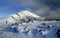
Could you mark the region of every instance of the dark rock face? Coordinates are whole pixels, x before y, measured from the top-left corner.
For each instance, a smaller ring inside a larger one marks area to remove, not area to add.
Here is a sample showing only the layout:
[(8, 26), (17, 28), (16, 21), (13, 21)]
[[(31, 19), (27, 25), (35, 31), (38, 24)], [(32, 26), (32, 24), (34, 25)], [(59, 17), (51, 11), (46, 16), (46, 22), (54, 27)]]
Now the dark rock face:
[(57, 30), (57, 34), (56, 32), (58, 38), (60, 38), (60, 30)]

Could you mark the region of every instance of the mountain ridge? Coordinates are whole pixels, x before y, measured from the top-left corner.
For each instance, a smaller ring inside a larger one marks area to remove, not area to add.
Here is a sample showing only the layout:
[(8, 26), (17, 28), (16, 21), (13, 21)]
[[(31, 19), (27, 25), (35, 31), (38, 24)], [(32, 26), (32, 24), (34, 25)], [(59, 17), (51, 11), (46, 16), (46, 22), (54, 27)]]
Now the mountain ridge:
[(46, 18), (43, 18), (35, 14), (30, 12), (30, 11), (25, 10), (25, 11), (18, 12), (17, 14), (13, 14), (9, 16), (3, 17), (5, 18), (0, 19), (0, 24), (4, 23), (4, 24), (8, 23), (9, 24), (10, 23), (14, 23), (22, 20), (27, 21), (31, 20), (29, 21), (34, 20), (44, 21), (42, 20)]

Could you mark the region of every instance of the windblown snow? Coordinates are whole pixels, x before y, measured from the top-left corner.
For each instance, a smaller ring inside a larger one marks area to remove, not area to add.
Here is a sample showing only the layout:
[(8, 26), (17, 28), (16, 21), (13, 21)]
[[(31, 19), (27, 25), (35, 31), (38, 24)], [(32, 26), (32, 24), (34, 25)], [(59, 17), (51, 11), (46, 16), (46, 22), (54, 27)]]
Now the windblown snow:
[[(28, 11), (22, 11), (16, 14), (13, 14), (13, 15), (2, 18), (0, 18), (0, 38), (60, 38), (60, 34), (59, 36), (60, 32), (60, 21), (44, 21), (45, 18), (43, 18), (39, 16)], [(58, 31), (59, 31), (59, 32), (58, 33)]]

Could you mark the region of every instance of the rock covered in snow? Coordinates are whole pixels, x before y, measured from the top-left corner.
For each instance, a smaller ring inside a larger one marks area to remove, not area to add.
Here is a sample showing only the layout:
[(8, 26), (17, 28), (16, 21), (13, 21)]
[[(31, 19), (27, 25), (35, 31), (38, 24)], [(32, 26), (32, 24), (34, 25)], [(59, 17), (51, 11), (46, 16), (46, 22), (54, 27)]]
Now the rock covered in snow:
[[(7, 38), (58, 38), (58, 36), (56, 36), (60, 34), (58, 34), (59, 32), (56, 30), (60, 30), (60, 21), (44, 21), (45, 18), (43, 18), (39, 16), (28, 11), (24, 11), (20, 12), (16, 14), (14, 14), (10, 16), (5, 17), (2, 19), (0, 19), (0, 37)], [(57, 34), (55, 33), (57, 32)]]
[[(4, 32), (2, 33), (6, 33), (4, 34), (5, 36), (5, 38), (7, 37), (6, 35), (8, 35), (8, 37), (8, 38), (12, 37), (10, 38), (18, 38), (16, 37), (21, 38), (19, 37), (23, 38), (57, 38), (56, 33), (58, 29), (60, 29), (59, 27), (60, 27), (60, 26), (58, 26), (60, 24), (54, 24), (58, 22), (48, 22), (50, 21), (46, 22), (34, 21), (35, 22), (25, 23), (19, 23), (19, 22), (5, 26), (6, 27), (3, 27), (2, 31)], [(12, 34), (13, 36), (11, 36)], [(59, 21), (59, 23), (60, 23), (60, 22)], [(16, 35), (14, 35), (14, 34), (15, 34)], [(21, 36), (19, 36), (19, 35), (20, 35)]]

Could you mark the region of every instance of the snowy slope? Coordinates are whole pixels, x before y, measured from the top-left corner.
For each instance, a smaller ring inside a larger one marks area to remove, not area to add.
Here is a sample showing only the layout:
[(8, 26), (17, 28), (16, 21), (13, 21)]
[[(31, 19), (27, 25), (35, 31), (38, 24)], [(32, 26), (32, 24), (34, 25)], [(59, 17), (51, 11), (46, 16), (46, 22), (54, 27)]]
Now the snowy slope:
[(39, 20), (41, 21), (46, 18), (43, 18), (37, 15), (26, 10), (24, 11), (18, 12), (17, 14), (13, 14), (13, 15), (2, 18), (0, 18), (0, 25), (3, 25), (1, 24), (5, 25), (7, 23), (8, 24), (17, 22), (23, 20), (27, 22), (30, 20)]
[(0, 38), (58, 38), (57, 35), (57, 30), (60, 30), (60, 21), (43, 21), (43, 19), (46, 19), (39, 16), (28, 11), (22, 11), (16, 14), (14, 14), (10, 16), (5, 17), (0, 19)]
[[(56, 32), (57, 32), (57, 30), (60, 30), (60, 22), (52, 21), (50, 22), (50, 21), (46, 21), (46, 22), (40, 22), (40, 21), (29, 22), (29, 23), (23, 22), (23, 23), (19, 23), (18, 21), (17, 23), (13, 23), (6, 26), (2, 27), (2, 29), (1, 29), (0, 34), (1, 36), (0, 37), (4, 37), (4, 38), (58, 38)], [(1, 32), (2, 31), (2, 32)]]

